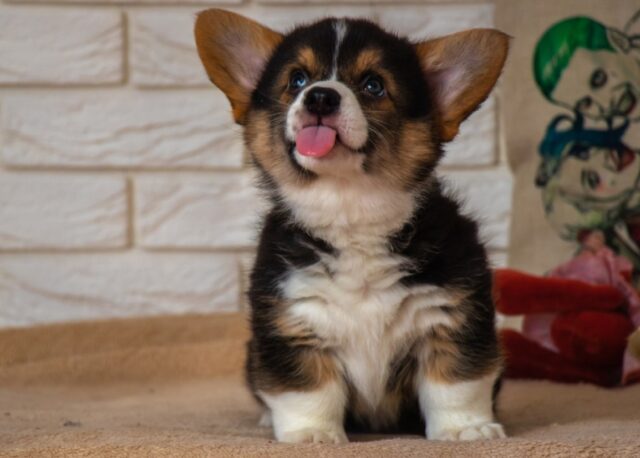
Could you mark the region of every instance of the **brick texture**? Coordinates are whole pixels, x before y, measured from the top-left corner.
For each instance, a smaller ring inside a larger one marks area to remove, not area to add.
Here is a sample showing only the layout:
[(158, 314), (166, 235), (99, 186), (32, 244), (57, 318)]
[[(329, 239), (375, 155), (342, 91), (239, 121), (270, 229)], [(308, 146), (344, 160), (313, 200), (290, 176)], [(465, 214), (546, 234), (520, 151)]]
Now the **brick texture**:
[(459, 197), (463, 203), (463, 210), (474, 217), (480, 224), (480, 233), (489, 248), (500, 249), (507, 249), (508, 242), (512, 189), (512, 179), (510, 171), (505, 167), (495, 169), (458, 171), (443, 174), (450, 191)]
[(136, 238), (141, 246), (149, 248), (238, 248), (255, 246), (260, 200), (252, 183), (252, 177), (246, 173), (219, 173), (214, 175), (199, 176), (178, 174), (159, 176), (144, 176), (136, 180)]
[(169, 313), (205, 313), (237, 310), (240, 298), (237, 261), (233, 256), (195, 253), (183, 254), (151, 254), (131, 252), (118, 254), (45, 255), (1, 255), (0, 261), (0, 326), (15, 326), (46, 322)]
[[(492, 27), (494, 10), (493, 0), (434, 0), (414, 1), (364, 0), (200, 0), (186, 3), (176, 0), (6, 0), (0, 3), (0, 296), (0, 327), (72, 320), (192, 312), (225, 312), (247, 307), (242, 294), (254, 257), (258, 216), (265, 206), (253, 185), (242, 144), (241, 129), (231, 121), (227, 99), (210, 84), (200, 64), (193, 41), (193, 25), (196, 11), (217, 5), (247, 15), (277, 30), (289, 30), (294, 24), (329, 15), (367, 17), (416, 41), (473, 27)], [(441, 169), (450, 189), (465, 199), (464, 209), (481, 220), (482, 237), (487, 241), (493, 266), (506, 266), (512, 182), (504, 160), (499, 131), (500, 107), (492, 97), (463, 126), (457, 139), (447, 146)]]
[(0, 249), (33, 249), (40, 248), (57, 250), (91, 248), (111, 248), (127, 246), (127, 204), (126, 183), (123, 178), (115, 176), (68, 176), (33, 174), (0, 174)]
[(226, 99), (218, 90), (212, 88), (206, 91), (194, 92), (183, 91), (153, 92), (108, 91), (91, 93), (10, 94), (4, 97), (0, 119), (3, 139), (2, 159), (8, 166), (37, 167), (89, 167), (93, 168), (132, 167), (136, 168), (213, 167), (239, 168), (242, 163), (242, 145), (239, 128), (234, 125), (228, 113), (229, 105)]
[[(376, 21), (388, 28), (408, 35), (417, 40), (475, 27), (491, 27), (493, 23), (493, 6), (488, 4), (468, 5), (381, 5), (375, 8), (370, 5), (351, 5), (329, 4), (319, 5), (314, 3), (303, 8), (280, 5), (262, 7), (251, 4), (242, 9), (233, 9), (278, 30), (289, 30), (294, 23), (307, 21), (312, 18), (332, 15), (365, 17)], [(198, 59), (193, 38), (193, 22), (198, 9), (149, 11), (145, 9), (131, 13), (132, 51), (130, 62), (133, 82), (140, 87), (169, 86), (206, 86), (210, 84)]]
[(70, 10), (0, 7), (0, 84), (43, 84), (47, 85), (76, 84), (96, 85), (103, 83), (117, 83), (122, 81), (124, 77), (123, 21), (121, 13), (116, 10), (106, 11), (76, 9)]
[[(208, 79), (196, 52), (193, 36), (193, 27), (195, 11), (183, 12), (174, 14), (163, 11), (143, 11), (131, 13), (131, 31), (132, 35), (131, 60), (132, 81), (138, 86), (199, 86), (208, 87), (212, 84)], [(169, 29), (173, 33), (166, 33)]]

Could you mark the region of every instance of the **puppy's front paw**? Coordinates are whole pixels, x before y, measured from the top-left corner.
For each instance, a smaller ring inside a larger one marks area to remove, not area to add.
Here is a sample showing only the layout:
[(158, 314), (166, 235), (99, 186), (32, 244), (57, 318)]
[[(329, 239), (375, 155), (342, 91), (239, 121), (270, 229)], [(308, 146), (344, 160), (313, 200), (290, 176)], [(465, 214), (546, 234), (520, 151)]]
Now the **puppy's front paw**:
[(465, 427), (458, 429), (447, 429), (434, 434), (430, 439), (438, 440), (463, 441), (489, 439), (497, 439), (507, 437), (501, 424), (493, 422), (488, 422), (472, 426)]
[(345, 433), (342, 429), (334, 428), (307, 428), (296, 430), (283, 432), (279, 439), (281, 442), (292, 443), (321, 443), (336, 444), (347, 443), (348, 439)]

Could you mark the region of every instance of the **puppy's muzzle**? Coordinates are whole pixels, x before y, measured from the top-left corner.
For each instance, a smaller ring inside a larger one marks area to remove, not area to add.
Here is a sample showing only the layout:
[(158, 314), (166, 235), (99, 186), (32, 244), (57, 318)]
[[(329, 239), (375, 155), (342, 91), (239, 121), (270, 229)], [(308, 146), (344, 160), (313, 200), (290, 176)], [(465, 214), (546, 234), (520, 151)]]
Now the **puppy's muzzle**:
[(314, 87), (308, 91), (304, 99), (304, 105), (307, 111), (311, 114), (319, 116), (328, 116), (337, 112), (340, 108), (341, 98), (340, 94), (334, 89), (325, 87)]

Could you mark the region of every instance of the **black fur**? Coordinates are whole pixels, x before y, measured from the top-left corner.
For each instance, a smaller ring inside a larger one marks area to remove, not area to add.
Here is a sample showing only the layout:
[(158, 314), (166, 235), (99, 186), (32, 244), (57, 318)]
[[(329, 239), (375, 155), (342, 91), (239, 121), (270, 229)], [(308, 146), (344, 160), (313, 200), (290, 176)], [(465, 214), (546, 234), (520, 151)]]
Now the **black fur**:
[[(383, 66), (394, 76), (398, 90), (392, 98), (394, 111), (389, 114), (389, 141), (398, 143), (399, 128), (406, 122), (419, 120), (425, 130), (431, 132), (432, 144), (424, 146), (434, 153), (415, 167), (410, 185), (420, 197), (412, 216), (398, 232), (388, 236), (389, 251), (406, 259), (402, 281), (405, 286), (432, 285), (473, 291), (461, 307), (464, 314), (463, 325), (448, 336), (460, 351), (460, 357), (450, 375), (460, 380), (477, 378), (500, 358), (494, 325), (494, 311), (491, 296), (491, 277), (484, 248), (478, 239), (477, 224), (461, 214), (458, 204), (444, 192), (432, 173), (443, 152), (433, 122), (438, 117), (428, 84), (413, 47), (409, 41), (383, 31), (372, 23), (362, 20), (349, 20), (348, 31), (339, 55), (339, 64), (354, 60), (363, 49), (373, 48), (383, 50)], [(278, 389), (302, 390), (313, 381), (300, 369), (301, 362), (314, 350), (311, 330), (304, 338), (283, 337), (278, 331), (277, 320), (287, 305), (278, 284), (292, 271), (322, 262), (321, 256), (338, 257), (341, 253), (328, 242), (310, 233), (293, 218), (292, 211), (282, 202), (278, 182), (255, 160), (262, 175), (261, 185), (267, 190), (273, 205), (264, 220), (249, 292), (252, 338), (248, 345), (247, 379), (252, 391)], [(284, 110), (274, 96), (282, 68), (295, 57), (301, 46), (310, 47), (327, 73), (331, 67), (335, 38), (332, 18), (293, 30), (275, 50), (252, 96), (252, 110), (267, 112), (273, 121), (272, 132), (279, 132), (277, 141), (284, 142)], [(418, 366), (417, 358), (410, 352), (393, 361), (387, 388), (390, 392), (401, 388), (406, 394), (395, 422), (386, 426), (388, 430), (424, 431), (416, 395), (410, 382)], [(351, 399), (347, 413), (347, 425), (353, 429), (368, 429), (372, 423), (351, 411), (354, 394), (351, 386)], [(288, 144), (287, 154), (294, 170), (304, 179), (317, 178), (297, 164)], [(371, 134), (372, 139), (363, 150), (369, 156), (375, 156), (375, 136)], [(443, 311), (450, 313), (457, 312), (444, 306)], [(368, 158), (363, 168), (368, 173)], [(316, 79), (327, 78), (326, 73)]]
[[(469, 303), (464, 327), (451, 336), (462, 352), (454, 375), (461, 380), (477, 378), (486, 368), (486, 364), (493, 363), (500, 357), (494, 324), (494, 309), (491, 297), (491, 277), (484, 248), (478, 240), (477, 226), (473, 221), (459, 213), (458, 204), (442, 192), (440, 185), (436, 184), (403, 230), (389, 237), (389, 246), (407, 259), (406, 274), (402, 281), (406, 285), (429, 284), (446, 287), (463, 287), (474, 291)], [(254, 392), (257, 388), (255, 382), (257, 372), (262, 378), (269, 373), (269, 385), (301, 388), (310, 382), (296, 370), (299, 358), (304, 358), (308, 346), (281, 338), (275, 330), (274, 322), (281, 310), (266, 298), (283, 299), (277, 285), (292, 268), (301, 268), (321, 261), (319, 253), (338, 257), (340, 253), (323, 240), (315, 238), (295, 223), (289, 211), (281, 206), (276, 206), (266, 218), (251, 281), (249, 296), (252, 307), (251, 323), (253, 338), (249, 344), (248, 369), (248, 381)], [(419, 432), (425, 430), (415, 395), (410, 390), (395, 424), (387, 425), (385, 432)], [(416, 372), (417, 363), (414, 357), (410, 354), (395, 362), (388, 383), (389, 392)], [(372, 430), (368, 420), (354, 416), (348, 409), (346, 423), (348, 429), (355, 432)], [(494, 400), (499, 390), (499, 380), (494, 389)]]

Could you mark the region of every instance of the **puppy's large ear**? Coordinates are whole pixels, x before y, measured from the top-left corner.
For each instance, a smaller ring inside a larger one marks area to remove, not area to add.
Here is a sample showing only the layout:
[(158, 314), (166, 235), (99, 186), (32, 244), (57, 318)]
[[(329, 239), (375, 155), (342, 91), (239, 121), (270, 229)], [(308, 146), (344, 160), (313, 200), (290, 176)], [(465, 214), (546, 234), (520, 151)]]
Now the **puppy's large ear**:
[(435, 99), (441, 114), (441, 134), (444, 141), (451, 141), (458, 132), (460, 123), (474, 111), (486, 98), (495, 84), (500, 74), (508, 52), (509, 38), (506, 34), (492, 29), (474, 29), (418, 43), (415, 46), (428, 81), (435, 92)]
[(195, 38), (199, 55), (211, 81), (223, 91), (231, 103), (234, 118), (237, 123), (243, 124), (250, 101), (251, 94), (257, 85), (266, 64), (275, 48), (281, 41), (282, 35), (254, 21), (234, 13), (217, 9), (209, 9), (198, 14), (195, 25)]

